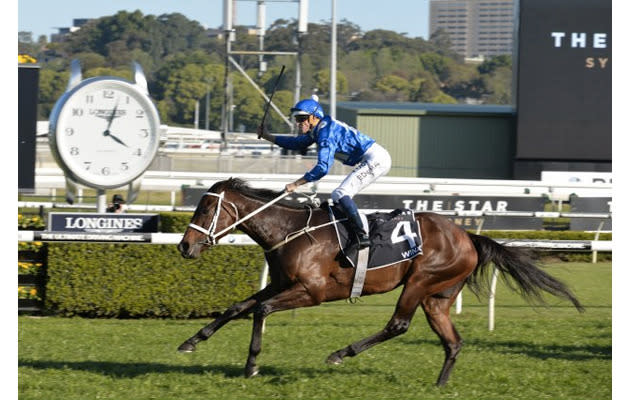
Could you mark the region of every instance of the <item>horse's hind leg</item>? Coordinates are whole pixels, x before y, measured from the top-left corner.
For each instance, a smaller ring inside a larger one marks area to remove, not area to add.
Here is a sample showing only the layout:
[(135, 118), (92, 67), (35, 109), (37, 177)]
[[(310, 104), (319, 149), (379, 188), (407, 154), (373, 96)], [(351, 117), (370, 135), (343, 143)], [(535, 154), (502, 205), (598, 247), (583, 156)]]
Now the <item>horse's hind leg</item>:
[(433, 331), (439, 336), (445, 352), (445, 360), (437, 382), (438, 387), (446, 384), (461, 348), (461, 338), (455, 328), (450, 318), (449, 313), (450, 308), (457, 294), (447, 297), (442, 297), (434, 296), (426, 298), (422, 303), (423, 308), (428, 321)]
[(253, 317), (254, 317), (250, 347), (245, 369), (245, 376), (249, 378), (258, 374), (258, 368), (256, 364), (256, 359), (262, 348), (262, 331), (264, 319), (270, 314), (274, 312), (316, 305), (321, 302), (316, 300), (305, 288), (302, 284), (295, 284), (290, 288), (262, 302), (255, 308)]
[(397, 304), (396, 309), (392, 317), (383, 330), (376, 334), (356, 342), (329, 355), (327, 359), (327, 363), (332, 364), (338, 364), (342, 363), (344, 357), (352, 357), (366, 350), (375, 345), (405, 333), (408, 329), (412, 318), (419, 304), (420, 298), (420, 289), (415, 286), (405, 286)]
[(181, 344), (178, 348), (178, 352), (193, 352), (196, 348), (196, 344), (201, 341), (206, 340), (224, 325), (233, 319), (251, 312), (256, 305), (274, 295), (276, 292), (270, 285), (243, 301), (235, 304), (230, 307), (212, 322), (200, 330), (194, 335)]

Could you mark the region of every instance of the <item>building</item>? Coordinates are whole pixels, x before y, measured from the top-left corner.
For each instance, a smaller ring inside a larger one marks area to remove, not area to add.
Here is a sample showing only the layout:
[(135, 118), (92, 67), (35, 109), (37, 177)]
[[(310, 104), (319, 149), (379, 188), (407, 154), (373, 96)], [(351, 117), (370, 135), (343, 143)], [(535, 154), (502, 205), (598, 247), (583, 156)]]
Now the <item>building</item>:
[[(337, 117), (372, 137), (390, 152), (393, 162), (390, 176), (480, 179), (511, 179), (513, 175), (513, 157), (515, 141), (515, 109), (511, 106), (503, 106), (451, 104), (388, 102), (359, 102), (337, 102)], [(329, 105), (323, 104), (325, 112)]]
[(512, 54), (514, 38), (515, 18), (515, 0), (430, 0), (430, 35), (440, 29), (447, 32), (456, 52), (466, 58), (490, 57), (505, 54)]
[(73, 19), (73, 25), (70, 27), (61, 27), (57, 28), (59, 32), (51, 35), (50, 40), (52, 42), (60, 42), (64, 41), (69, 34), (77, 31), (83, 26), (87, 23), (93, 19), (87, 18), (81, 18), (77, 19)]

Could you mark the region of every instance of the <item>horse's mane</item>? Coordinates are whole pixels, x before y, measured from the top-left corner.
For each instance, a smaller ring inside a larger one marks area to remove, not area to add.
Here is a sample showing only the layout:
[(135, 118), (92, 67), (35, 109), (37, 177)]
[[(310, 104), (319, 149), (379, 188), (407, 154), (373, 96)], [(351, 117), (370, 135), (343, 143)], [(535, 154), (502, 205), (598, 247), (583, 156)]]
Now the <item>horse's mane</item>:
[[(238, 178), (232, 178), (215, 183), (208, 191), (216, 192), (219, 190), (224, 190), (228, 189), (236, 191), (248, 197), (251, 197), (257, 199), (266, 203), (276, 198), (281, 195), (282, 191), (275, 191), (263, 188), (252, 188), (245, 180)], [(282, 199), (278, 203), (290, 208), (297, 209), (303, 209), (309, 207), (307, 204), (297, 203), (294, 201), (289, 201)]]

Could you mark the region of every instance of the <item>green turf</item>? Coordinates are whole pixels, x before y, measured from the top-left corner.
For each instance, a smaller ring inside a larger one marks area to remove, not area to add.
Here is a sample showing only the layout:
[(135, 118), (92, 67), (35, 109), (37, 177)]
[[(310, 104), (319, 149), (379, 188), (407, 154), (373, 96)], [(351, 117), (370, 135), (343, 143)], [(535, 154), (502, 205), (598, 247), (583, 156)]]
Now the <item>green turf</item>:
[(208, 341), (200, 344), (194, 354), (180, 354), (175, 351), (178, 345), (205, 324), (206, 320), (129, 320), (19, 317), (19, 399), (389, 399), (608, 399), (612, 397), (612, 269), (610, 263), (590, 264), (554, 264), (549, 271), (569, 284), (587, 309), (581, 315), (566, 302), (552, 298), (549, 307), (531, 307), (500, 284), (497, 295), (496, 330), (488, 333), (486, 300), (479, 302), (465, 290), (463, 314), (452, 316), (465, 343), (448, 385), (442, 389), (434, 386), (443, 358), (443, 350), (420, 310), (406, 334), (368, 350), (355, 358), (346, 358), (342, 365), (332, 366), (323, 363), (329, 353), (381, 329), (391, 316), (398, 292), (364, 298), (357, 304), (340, 302), (275, 314), (268, 318), (262, 352), (258, 359), (260, 375), (249, 380), (242, 376), (251, 332), (251, 320), (237, 320), (227, 325)]

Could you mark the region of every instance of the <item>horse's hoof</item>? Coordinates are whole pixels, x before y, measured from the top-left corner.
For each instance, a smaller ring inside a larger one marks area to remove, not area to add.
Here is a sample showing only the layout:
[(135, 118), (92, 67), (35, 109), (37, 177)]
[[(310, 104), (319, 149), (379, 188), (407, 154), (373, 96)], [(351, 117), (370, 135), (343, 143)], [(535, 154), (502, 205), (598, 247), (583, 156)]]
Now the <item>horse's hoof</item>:
[(245, 377), (247, 378), (251, 378), (257, 375), (258, 375), (259, 371), (257, 366), (254, 366), (250, 367), (246, 367), (245, 373)]
[(336, 365), (342, 364), (343, 360), (344, 359), (337, 354), (338, 353), (333, 353), (326, 359), (327, 364)]
[(183, 342), (178, 348), (178, 352), (183, 353), (190, 353), (195, 351), (196, 349), (195, 345), (192, 344), (187, 342)]

